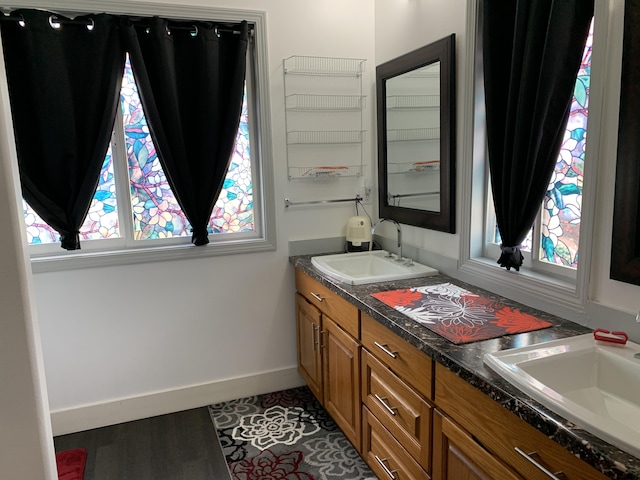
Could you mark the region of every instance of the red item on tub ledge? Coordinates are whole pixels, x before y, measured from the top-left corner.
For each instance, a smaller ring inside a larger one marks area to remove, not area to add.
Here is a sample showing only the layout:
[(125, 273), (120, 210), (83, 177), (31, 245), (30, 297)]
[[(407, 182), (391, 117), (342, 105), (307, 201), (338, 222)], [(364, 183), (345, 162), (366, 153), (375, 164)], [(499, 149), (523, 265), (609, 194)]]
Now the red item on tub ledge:
[(600, 328), (594, 330), (593, 334), (595, 340), (625, 345), (628, 340), (628, 336), (625, 332), (619, 331), (609, 332), (611, 331)]

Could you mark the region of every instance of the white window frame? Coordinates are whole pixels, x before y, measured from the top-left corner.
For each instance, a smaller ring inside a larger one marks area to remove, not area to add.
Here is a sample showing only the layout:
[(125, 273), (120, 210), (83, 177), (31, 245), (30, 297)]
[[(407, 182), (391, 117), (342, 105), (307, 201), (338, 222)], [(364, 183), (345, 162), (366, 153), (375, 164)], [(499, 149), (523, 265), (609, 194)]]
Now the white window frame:
[(599, 136), (602, 128), (604, 81), (607, 64), (605, 52), (607, 48), (609, 19), (608, 0), (595, 0), (594, 33), (589, 108), (589, 139), (586, 151), (583, 197), (580, 236), (580, 261), (575, 275), (562, 275), (563, 267), (549, 265), (536, 270), (529, 254), (519, 272), (498, 267), (496, 251), (489, 246), (487, 231), (491, 203), (488, 186), (488, 166), (486, 162), (486, 135), (484, 121), (484, 99), (476, 96), (476, 83), (483, 81), (476, 77), (476, 43), (479, 0), (467, 0), (467, 62), (464, 81), (464, 92), (466, 109), (462, 125), (463, 130), (460, 167), (461, 183), (472, 187), (461, 189), (461, 220), (459, 266), (458, 273), (461, 279), (520, 302), (577, 322), (584, 321), (587, 304), (595, 209), (595, 196), (599, 147)]
[[(150, 16), (154, 15), (175, 19), (198, 19), (225, 22), (238, 22), (244, 19), (253, 26), (254, 47), (248, 50), (247, 89), (250, 123), (250, 129), (254, 224), (255, 232), (209, 235), (209, 244), (197, 247), (191, 244), (191, 237), (148, 241), (135, 241), (124, 238), (83, 241), (79, 251), (64, 251), (59, 244), (28, 246), (33, 273), (84, 268), (194, 258), (276, 250), (273, 165), (270, 122), (269, 69), (267, 52), (266, 13), (262, 11), (149, 3), (132, 4), (109, 0), (105, 1), (86, 0), (20, 1), (12, 3), (12, 8), (40, 8), (71, 16), (83, 13), (101, 12), (124, 15)], [(128, 176), (126, 172), (116, 177), (118, 192), (128, 192)], [(125, 208), (130, 202), (120, 194), (118, 205), (119, 214), (131, 215)], [(116, 119), (116, 142), (121, 142), (125, 139), (117, 126), (123, 124)], [(121, 162), (114, 148), (114, 169)], [(120, 224), (120, 228), (126, 231), (130, 226)]]

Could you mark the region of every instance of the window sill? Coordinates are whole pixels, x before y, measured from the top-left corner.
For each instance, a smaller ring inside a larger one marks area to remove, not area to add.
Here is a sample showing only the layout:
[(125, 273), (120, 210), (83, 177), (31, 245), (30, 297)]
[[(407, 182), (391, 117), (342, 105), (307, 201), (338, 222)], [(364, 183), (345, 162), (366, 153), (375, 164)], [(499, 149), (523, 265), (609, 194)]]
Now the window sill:
[(514, 270), (508, 271), (498, 266), (495, 259), (480, 257), (469, 259), (459, 267), (458, 272), (461, 279), (485, 289), (527, 305), (578, 323), (584, 324), (586, 312), (586, 300), (579, 295), (580, 290), (575, 283), (569, 280), (564, 280), (537, 272), (525, 267), (521, 268), (519, 272)]
[(197, 247), (189, 243), (177, 245), (153, 247), (146, 247), (97, 251), (82, 251), (66, 252), (58, 254), (31, 255), (32, 273), (41, 273), (110, 266), (137, 264), (177, 260), (184, 260), (207, 257), (238, 254), (272, 251), (276, 249), (276, 243), (263, 238), (249, 240), (221, 243), (212, 242), (204, 246)]

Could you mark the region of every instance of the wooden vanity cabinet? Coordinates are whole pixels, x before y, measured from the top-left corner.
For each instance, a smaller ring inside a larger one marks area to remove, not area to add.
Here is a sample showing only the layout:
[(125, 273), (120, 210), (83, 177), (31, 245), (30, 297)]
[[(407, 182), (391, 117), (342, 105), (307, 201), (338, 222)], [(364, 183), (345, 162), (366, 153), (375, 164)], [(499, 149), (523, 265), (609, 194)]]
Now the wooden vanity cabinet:
[[(524, 478), (530, 480), (549, 480), (553, 476), (567, 480), (605, 480), (605, 476), (508, 410), (475, 388), (442, 365), (437, 363), (435, 378), (435, 401), (438, 409), (446, 413), (452, 421), (437, 418), (435, 431), (440, 430), (434, 443), (434, 463), (439, 462), (434, 469), (434, 478), (467, 478), (447, 476), (447, 459), (452, 460), (451, 446), (456, 445), (456, 452), (477, 464), (485, 463), (480, 459), (488, 454), (520, 476), (504, 478)], [(474, 439), (474, 444), (481, 446), (480, 450), (458, 440), (456, 444), (446, 441), (451, 424), (458, 424), (467, 437)], [(439, 421), (445, 427), (438, 427)], [(485, 478), (480, 476), (468, 478)]]
[(296, 270), (296, 313), (298, 360), (298, 370), (313, 393), (358, 451), (361, 452), (361, 405), (360, 382), (360, 345), (358, 339), (360, 327), (359, 312), (357, 308), (307, 275)]
[(461, 378), (349, 302), (299, 270), (296, 270), (296, 310), (299, 371), (313, 393), (380, 479), (413, 480), (417, 479), (450, 480), (546, 480), (557, 477), (566, 480), (606, 480), (605, 476)]

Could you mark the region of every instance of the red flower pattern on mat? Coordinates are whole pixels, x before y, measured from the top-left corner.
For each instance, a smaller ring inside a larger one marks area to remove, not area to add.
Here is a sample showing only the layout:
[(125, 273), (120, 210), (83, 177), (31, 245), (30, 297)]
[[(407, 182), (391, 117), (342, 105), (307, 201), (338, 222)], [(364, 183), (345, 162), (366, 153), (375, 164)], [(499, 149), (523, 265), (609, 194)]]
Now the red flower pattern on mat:
[(451, 283), (446, 283), (375, 293), (371, 295), (429, 329), (457, 344), (489, 339), (511, 334), (531, 331), (549, 327), (551, 323), (522, 312), (514, 308), (507, 307), (489, 298), (475, 294)]
[(422, 293), (408, 289), (401, 289), (403, 290), (398, 290), (374, 293), (372, 296), (393, 307), (410, 305), (422, 297)]
[(516, 333), (544, 328), (552, 324), (533, 316), (505, 306), (501, 309), (495, 312), (496, 321), (491, 322), (501, 328), (507, 333)]
[(267, 449), (254, 457), (236, 462), (230, 465), (230, 470), (235, 480), (315, 480), (311, 474), (299, 470), (301, 464), (303, 459), (303, 453), (300, 451), (294, 451), (279, 455), (274, 454), (271, 450)]
[(437, 333), (444, 336), (456, 344), (462, 343), (466, 343), (485, 339), (486, 332), (482, 329), (476, 326), (472, 326), (462, 323), (454, 324), (449, 325), (441, 324), (437, 325), (433, 330)]

